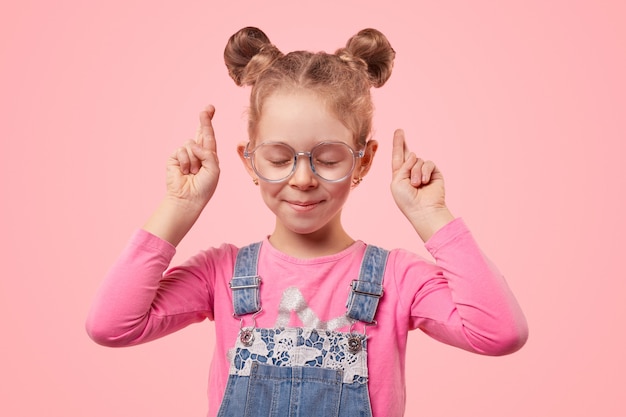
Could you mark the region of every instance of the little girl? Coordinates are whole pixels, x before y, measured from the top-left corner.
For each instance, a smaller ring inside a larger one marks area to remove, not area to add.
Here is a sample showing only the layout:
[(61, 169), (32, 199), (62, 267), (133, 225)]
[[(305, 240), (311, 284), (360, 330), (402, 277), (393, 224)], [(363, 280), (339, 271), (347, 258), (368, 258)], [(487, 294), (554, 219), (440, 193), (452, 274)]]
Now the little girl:
[(402, 416), (405, 408), (405, 356), (408, 330), (420, 329), (439, 341), (484, 355), (504, 355), (518, 350), (527, 340), (527, 327), (523, 314), (500, 273), (482, 253), (462, 220), (453, 217), (445, 204), (443, 176), (434, 164), (408, 151), (402, 130), (395, 131), (393, 141), (391, 194), (434, 258), (435, 264), (403, 249), (387, 250), (353, 239), (341, 225), (341, 210), (350, 193), (368, 173), (379, 144), (370, 138), (373, 108), (369, 89), (382, 86), (391, 74), (395, 53), (384, 35), (370, 28), (357, 33), (335, 54), (302, 52), (282, 53), (257, 28), (244, 28), (230, 38), (224, 53), (229, 73), (237, 85), (250, 85), (249, 142), (238, 144), (238, 154), (267, 206), (276, 216), (274, 230), (259, 242), (240, 248), (227, 244), (205, 250), (178, 266), (169, 268), (176, 247), (195, 222), (215, 190), (220, 172), (212, 123), (214, 106), (201, 112), (198, 136), (175, 151), (167, 162), (167, 194), (142, 229), (135, 233), (104, 281), (87, 320), (88, 334), (98, 343), (109, 346), (126, 346), (147, 342), (208, 318), (215, 322), (216, 345), (209, 376), (209, 416)]

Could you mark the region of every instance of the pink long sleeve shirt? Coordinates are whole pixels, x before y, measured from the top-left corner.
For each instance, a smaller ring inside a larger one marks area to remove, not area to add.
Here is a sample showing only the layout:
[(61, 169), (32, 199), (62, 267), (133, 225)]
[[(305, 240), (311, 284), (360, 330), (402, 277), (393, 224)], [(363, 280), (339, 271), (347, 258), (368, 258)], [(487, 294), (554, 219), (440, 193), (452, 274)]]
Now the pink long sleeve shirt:
[[(526, 342), (528, 331), (524, 316), (503, 277), (482, 253), (462, 220), (456, 219), (437, 232), (425, 245), (434, 258), (434, 263), (408, 251), (397, 249), (390, 252), (384, 276), (384, 292), (376, 317), (378, 324), (367, 329), (368, 343), (369, 392), (374, 417), (402, 417), (405, 407), (405, 356), (408, 331), (418, 328), (439, 341), (470, 351), (487, 355), (501, 355), (515, 352)], [(155, 339), (207, 318), (215, 321), (216, 345), (209, 376), (209, 416), (216, 416), (224, 393), (229, 371), (228, 350), (233, 347), (240, 328), (240, 322), (234, 319), (231, 292), (229, 285), (238, 248), (228, 244), (202, 251), (181, 265), (168, 269), (175, 250), (172, 245), (140, 229), (134, 235), (102, 284), (87, 320), (87, 332), (97, 343), (114, 347), (135, 345)], [(344, 321), (350, 282), (358, 277), (360, 264), (367, 245), (359, 240), (338, 254), (311, 259), (297, 259), (275, 250), (266, 238), (261, 246), (257, 273), (262, 277), (261, 298), (263, 311), (256, 319), (257, 327), (312, 327), (343, 331), (349, 330)]]

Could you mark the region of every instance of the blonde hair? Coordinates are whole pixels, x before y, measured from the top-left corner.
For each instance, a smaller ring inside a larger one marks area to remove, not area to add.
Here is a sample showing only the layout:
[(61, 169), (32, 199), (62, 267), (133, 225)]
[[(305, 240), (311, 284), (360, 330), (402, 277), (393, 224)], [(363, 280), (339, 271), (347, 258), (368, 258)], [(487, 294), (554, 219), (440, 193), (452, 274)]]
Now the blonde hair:
[(245, 27), (231, 36), (224, 51), (224, 58), (230, 76), (238, 86), (252, 86), (248, 114), (248, 129), (250, 138), (254, 137), (257, 123), (261, 116), (265, 99), (277, 91), (304, 89), (314, 92), (327, 103), (329, 110), (352, 131), (356, 144), (365, 144), (371, 132), (373, 111), (373, 105), (370, 93), (371, 87), (381, 87), (390, 78), (395, 52), (385, 36), (376, 29), (364, 29), (349, 39), (344, 48), (340, 48), (333, 54), (321, 52), (296, 51), (284, 54), (275, 47), (260, 29), (252, 27)]

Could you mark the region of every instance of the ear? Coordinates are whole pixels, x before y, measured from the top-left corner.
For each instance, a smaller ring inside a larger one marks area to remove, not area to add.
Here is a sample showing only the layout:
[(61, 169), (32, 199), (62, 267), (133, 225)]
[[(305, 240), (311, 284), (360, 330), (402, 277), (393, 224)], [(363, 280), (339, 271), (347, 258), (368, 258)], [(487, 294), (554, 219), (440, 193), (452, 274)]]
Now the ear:
[(237, 145), (237, 152), (249, 175), (255, 180), (257, 179), (256, 175), (252, 167), (250, 159), (249, 159), (244, 156), (244, 152), (246, 148), (247, 144), (247, 142), (242, 142)]
[(375, 140), (369, 140), (366, 144), (366, 146), (364, 150), (364, 154), (362, 158), (360, 158), (360, 164), (355, 171), (354, 175), (357, 179), (365, 177), (369, 171), (372, 165), (374, 157), (378, 148), (378, 142)]

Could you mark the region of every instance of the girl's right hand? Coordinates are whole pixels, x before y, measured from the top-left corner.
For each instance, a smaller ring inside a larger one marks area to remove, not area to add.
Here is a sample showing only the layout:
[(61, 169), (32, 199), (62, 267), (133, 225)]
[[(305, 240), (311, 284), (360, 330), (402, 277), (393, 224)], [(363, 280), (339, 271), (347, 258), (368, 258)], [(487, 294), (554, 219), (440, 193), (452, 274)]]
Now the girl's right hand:
[(206, 205), (214, 193), (218, 182), (220, 171), (212, 119), (216, 109), (210, 104), (199, 115), (200, 123), (195, 140), (189, 140), (172, 154), (168, 160), (166, 180), (167, 190), (167, 197), (184, 204), (202, 208)]

